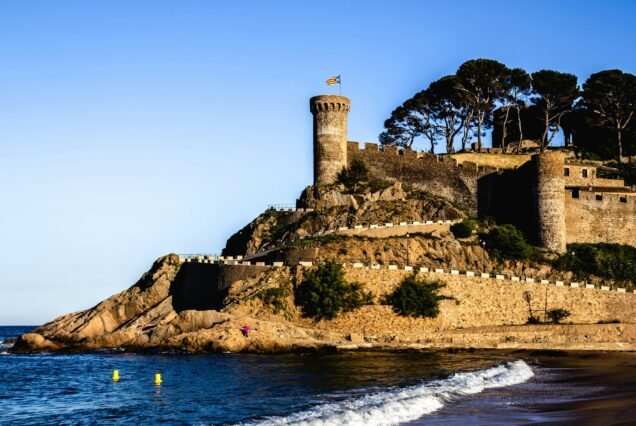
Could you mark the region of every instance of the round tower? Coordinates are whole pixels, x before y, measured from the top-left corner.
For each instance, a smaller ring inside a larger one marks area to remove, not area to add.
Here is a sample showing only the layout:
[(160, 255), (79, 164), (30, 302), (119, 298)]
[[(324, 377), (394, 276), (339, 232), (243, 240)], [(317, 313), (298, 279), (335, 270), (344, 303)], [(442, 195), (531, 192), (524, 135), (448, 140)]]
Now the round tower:
[(321, 95), (310, 98), (310, 109), (313, 115), (314, 174), (314, 185), (330, 184), (335, 182), (338, 174), (347, 164), (347, 115), (350, 109), (350, 101), (347, 97), (335, 95)]
[(563, 154), (555, 151), (533, 155), (532, 157), (535, 173), (533, 185), (533, 194), (535, 209), (535, 222), (538, 244), (547, 249), (559, 253), (564, 253), (566, 249), (565, 199), (564, 162)]

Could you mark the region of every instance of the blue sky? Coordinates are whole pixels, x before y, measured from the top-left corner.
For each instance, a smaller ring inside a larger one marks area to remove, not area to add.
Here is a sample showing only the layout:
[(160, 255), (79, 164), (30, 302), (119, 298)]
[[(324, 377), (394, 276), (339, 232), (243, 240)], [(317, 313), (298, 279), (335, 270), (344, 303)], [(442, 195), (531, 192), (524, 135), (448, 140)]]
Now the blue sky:
[(158, 256), (171, 252), (183, 253), (218, 252), (232, 233), (250, 221), (270, 203), (292, 203), (312, 177), (310, 96), (338, 91), (323, 84), (326, 77), (342, 74), (343, 93), (352, 99), (348, 139), (374, 142), (392, 108), (437, 78), (454, 72), (464, 60), (485, 56), (530, 71), (549, 68), (575, 73), (582, 82), (592, 72), (613, 67), (636, 73), (634, 18), (636, 3), (628, 1), (588, 2), (584, 1), (482, 2), (467, 1), (307, 2), (115, 1), (104, 2), (13, 0), (0, 3), (0, 257), (4, 260), (0, 281), (0, 324), (39, 324), (65, 312), (84, 309), (134, 283)]

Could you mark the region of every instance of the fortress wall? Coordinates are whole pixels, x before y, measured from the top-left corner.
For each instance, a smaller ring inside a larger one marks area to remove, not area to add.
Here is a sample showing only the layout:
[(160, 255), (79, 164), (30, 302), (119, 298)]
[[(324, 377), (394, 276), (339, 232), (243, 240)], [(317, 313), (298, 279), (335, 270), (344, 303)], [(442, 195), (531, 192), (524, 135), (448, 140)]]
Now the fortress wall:
[(477, 212), (477, 181), (482, 176), (496, 172), (496, 168), (488, 166), (480, 166), (471, 162), (458, 163), (455, 159), (448, 156), (441, 156), (418, 152), (409, 149), (399, 150), (394, 146), (386, 146), (382, 151), (377, 144), (366, 143), (361, 150), (357, 142), (348, 142), (348, 163), (356, 159), (362, 160), (367, 163), (373, 173), (381, 178), (394, 181), (398, 180), (419, 189), (455, 202), (459, 206), (468, 210), (474, 214)]
[[(624, 180), (620, 179), (609, 179), (597, 177), (597, 168), (591, 165), (571, 164), (564, 164), (564, 177), (566, 186), (589, 186), (587, 185), (602, 187), (624, 187)], [(587, 177), (583, 176), (587, 172)]]
[[(594, 324), (600, 321), (618, 320), (631, 323), (636, 316), (636, 295), (632, 293), (621, 293), (581, 288), (559, 287), (552, 285), (503, 281), (486, 278), (421, 273), (420, 276), (432, 279), (438, 279), (448, 285), (440, 293), (455, 297), (459, 303), (452, 300), (441, 302), (441, 313), (437, 319), (415, 319), (390, 315), (391, 308), (387, 306), (369, 306), (345, 315), (332, 321), (334, 329), (346, 323), (356, 323), (365, 328), (364, 332), (380, 332), (386, 330), (409, 332), (431, 331), (431, 329), (441, 329), (526, 324), (529, 316), (528, 304), (524, 298), (524, 292), (528, 291), (532, 292), (531, 305), (536, 314), (543, 313), (547, 293), (547, 309), (563, 308), (571, 311), (571, 316), (564, 321), (582, 324)], [(377, 299), (391, 292), (411, 272), (396, 270), (374, 270), (345, 268), (345, 274), (347, 281), (357, 281), (365, 284), (365, 290), (372, 292)]]
[(566, 190), (565, 204), (566, 218), (566, 238), (568, 243), (613, 243), (628, 244), (636, 246), (636, 194), (605, 193), (599, 193), (588, 191), (578, 191), (578, 198), (573, 198), (577, 191)]
[(455, 159), (460, 164), (467, 162), (471, 162), (483, 166), (488, 166), (503, 169), (513, 169), (521, 166), (530, 160), (531, 156), (528, 154), (500, 154), (490, 153), (468, 152), (459, 152), (461, 153), (451, 154), (449, 156)]

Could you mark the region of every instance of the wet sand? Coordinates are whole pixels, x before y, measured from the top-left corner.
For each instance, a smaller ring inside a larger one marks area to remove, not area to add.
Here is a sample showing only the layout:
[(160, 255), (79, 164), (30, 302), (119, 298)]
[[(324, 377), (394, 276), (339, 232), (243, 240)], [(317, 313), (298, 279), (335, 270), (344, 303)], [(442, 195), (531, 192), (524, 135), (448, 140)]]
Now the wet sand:
[(535, 373), (535, 377), (521, 385), (487, 391), (467, 398), (455, 404), (450, 404), (432, 415), (411, 423), (416, 425), (425, 424), (500, 425), (523, 424), (561, 425), (565, 424), (588, 425), (636, 425), (636, 352), (575, 352), (553, 351), (515, 351), (505, 353), (513, 359), (525, 359)]

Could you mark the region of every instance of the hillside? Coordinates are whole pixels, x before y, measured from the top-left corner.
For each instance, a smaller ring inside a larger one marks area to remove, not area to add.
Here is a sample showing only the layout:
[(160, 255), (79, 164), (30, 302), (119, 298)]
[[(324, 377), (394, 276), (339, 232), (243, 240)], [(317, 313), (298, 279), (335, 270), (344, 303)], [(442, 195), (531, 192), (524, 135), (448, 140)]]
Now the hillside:
[[(344, 193), (344, 188), (330, 188), (331, 197), (340, 196), (343, 203), (318, 211), (266, 211), (228, 240), (223, 259), (185, 259), (173, 254), (162, 257), (132, 287), (87, 310), (65, 315), (21, 337), (12, 350), (18, 352), (111, 349), (137, 350), (278, 352), (283, 351), (370, 348), (387, 349), (442, 348), (540, 348), (636, 350), (636, 306), (634, 293), (616, 289), (623, 284), (600, 280), (594, 289), (575, 282), (573, 272), (555, 270), (546, 260), (510, 260), (494, 258), (480, 243), (478, 235), (456, 239), (449, 227), (467, 217), (467, 213), (448, 201), (395, 184), (379, 190), (369, 190), (353, 195)], [(368, 304), (330, 320), (306, 318), (295, 300), (295, 290), (302, 286), (305, 273), (327, 259), (346, 264), (344, 275), (349, 282), (359, 282), (372, 297)], [(415, 318), (398, 315), (386, 302), (386, 297), (411, 273), (446, 284), (442, 293), (455, 299), (441, 301), (438, 318)], [(530, 309), (539, 312), (546, 305), (570, 311), (569, 324), (527, 325)], [(251, 330), (247, 338), (240, 330), (246, 323)], [(529, 291), (533, 296), (530, 306), (525, 298)]]

